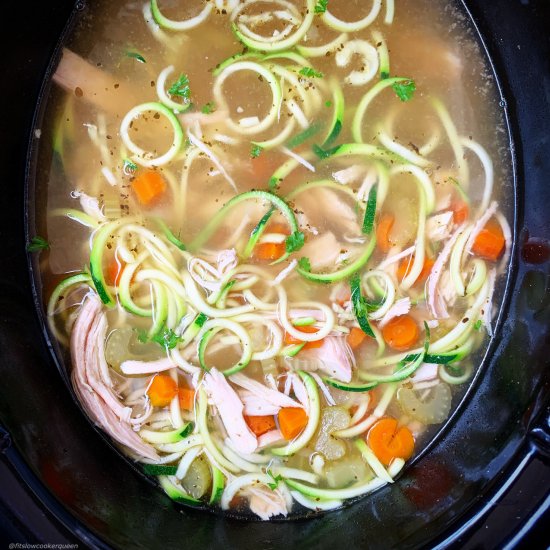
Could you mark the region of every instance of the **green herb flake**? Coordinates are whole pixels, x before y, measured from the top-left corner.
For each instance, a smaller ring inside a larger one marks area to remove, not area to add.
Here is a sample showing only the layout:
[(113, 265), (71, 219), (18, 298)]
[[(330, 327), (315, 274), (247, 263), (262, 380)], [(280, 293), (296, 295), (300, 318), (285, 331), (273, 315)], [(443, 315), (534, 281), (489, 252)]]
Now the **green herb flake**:
[(148, 338), (147, 331), (146, 331), (142, 329), (137, 329), (137, 338), (139, 342), (144, 344), (148, 342)]
[(369, 336), (375, 338), (375, 336), (367, 317), (369, 310), (369, 305), (361, 293), (361, 279), (359, 273), (357, 273), (349, 280), (351, 295), (351, 300), (355, 316), (362, 331)]
[(311, 272), (311, 264), (309, 258), (305, 257), (301, 257), (298, 261), (298, 267), (304, 271), (307, 272)]
[(299, 74), (308, 78), (321, 78), (324, 76), (322, 72), (316, 71), (315, 69), (308, 67), (303, 67), (299, 72)]
[(332, 106), (332, 102), (331, 100), (327, 100), (325, 103), (325, 105), (328, 109), (329, 108)]
[(137, 164), (128, 159), (124, 159), (123, 164), (122, 170), (126, 175), (130, 175), (138, 169), (138, 168)]
[(130, 58), (134, 59), (141, 63), (146, 63), (146, 60), (140, 53), (131, 51), (126, 51), (125, 55)]
[(201, 112), (204, 114), (210, 114), (214, 112), (216, 110), (214, 102), (208, 102), (201, 108)]
[(263, 148), (259, 145), (253, 144), (251, 145), (250, 154), (251, 158), (256, 158), (260, 155), (263, 150)]
[(473, 326), (474, 330), (479, 331), (481, 330), (482, 326), (482, 320), (480, 319), (478, 319), (474, 324)]
[(202, 327), (207, 320), (208, 320), (208, 316), (202, 312), (198, 314), (194, 322), (197, 326)]
[(181, 339), (172, 329), (166, 328), (162, 331), (154, 335), (151, 340), (158, 344), (167, 349), (174, 349), (181, 340)]
[(405, 102), (410, 100), (413, 96), (416, 89), (416, 85), (414, 80), (406, 80), (401, 82), (397, 82), (392, 85), (393, 90), (401, 101)]
[(26, 250), (29, 252), (38, 252), (44, 250), (49, 250), (50, 246), (48, 242), (44, 238), (39, 236), (34, 236), (26, 246)]
[(318, 0), (314, 8), (314, 13), (319, 14), (325, 13), (327, 9), (328, 1), (329, 0)]
[(304, 234), (300, 231), (296, 231), (288, 236), (285, 241), (286, 249), (287, 252), (290, 253), (294, 252), (302, 248), (304, 244), (305, 240)]
[(273, 479), (273, 482), (268, 483), (268, 487), (269, 486), (271, 490), (275, 490), (278, 486), (279, 482), (283, 479), (281, 475), (276, 476), (268, 469), (266, 473), (269, 476)]
[(373, 229), (376, 210), (377, 198), (377, 190), (376, 186), (373, 186), (370, 191), (368, 197), (362, 229), (362, 232), (367, 235), (371, 233)]
[(186, 74), (182, 73), (174, 84), (172, 84), (168, 90), (168, 93), (172, 96), (178, 96), (183, 98), (186, 103), (190, 102), (190, 97), (191, 93), (189, 85), (189, 80)]

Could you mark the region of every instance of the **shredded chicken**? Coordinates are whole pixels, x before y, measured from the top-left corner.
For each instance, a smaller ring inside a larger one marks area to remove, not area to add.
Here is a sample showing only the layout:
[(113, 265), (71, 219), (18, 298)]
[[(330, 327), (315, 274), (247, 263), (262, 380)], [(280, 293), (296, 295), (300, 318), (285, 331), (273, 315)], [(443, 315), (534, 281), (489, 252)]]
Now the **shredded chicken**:
[(328, 336), (323, 340), (323, 344), (318, 348), (303, 350), (301, 353), (301, 360), (306, 362), (306, 365), (301, 365), (304, 370), (319, 370), (338, 380), (345, 382), (350, 382), (352, 377), (352, 370), (355, 366), (355, 357), (345, 338), (340, 336)]
[(248, 496), (250, 510), (257, 515), (263, 520), (267, 520), (272, 517), (280, 515), (287, 516), (288, 512), (286, 501), (281, 488), (277, 488), (273, 490), (265, 485), (256, 484), (250, 486), (243, 491), (244, 495)]
[(213, 402), (217, 409), (228, 436), (231, 440), (238, 452), (249, 454), (254, 452), (257, 447), (257, 439), (244, 420), (243, 413), (244, 406), (236, 392), (231, 386), (223, 374), (213, 368), (204, 376), (204, 383), (209, 399)]
[(74, 93), (78, 97), (93, 104), (101, 110), (105, 110), (117, 115), (127, 111), (137, 103), (133, 90), (123, 82), (99, 68), (93, 65), (68, 49), (64, 49), (58, 66), (53, 76), (54, 82), (70, 93)]
[(108, 372), (105, 368), (105, 362), (103, 345), (107, 326), (106, 316), (103, 312), (99, 298), (89, 295), (86, 299), (72, 330), (71, 339), (71, 353), (73, 368), (71, 377), (75, 391), (82, 405), (91, 419), (116, 441), (129, 449), (139, 457), (144, 457), (155, 461), (159, 458), (156, 452), (150, 445), (146, 444), (132, 428), (131, 421), (135, 423), (138, 419), (131, 419), (132, 409), (123, 405), (117, 396), (111, 388), (112, 382), (106, 379)]

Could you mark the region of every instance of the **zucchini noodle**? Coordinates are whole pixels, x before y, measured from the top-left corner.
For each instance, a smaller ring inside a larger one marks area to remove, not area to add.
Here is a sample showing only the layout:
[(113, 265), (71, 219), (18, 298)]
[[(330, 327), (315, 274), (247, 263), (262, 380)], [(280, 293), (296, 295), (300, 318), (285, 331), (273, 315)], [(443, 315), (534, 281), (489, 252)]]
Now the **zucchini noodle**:
[[(120, 131), (120, 136), (125, 146), (133, 153), (132, 160), (141, 165), (147, 167), (158, 167), (169, 163), (179, 152), (183, 144), (183, 131), (177, 119), (171, 110), (161, 103), (153, 102), (148, 102), (137, 106), (131, 109), (122, 120)], [(157, 157), (153, 157), (153, 153), (146, 151), (134, 143), (130, 137), (129, 132), (135, 119), (147, 112), (155, 112), (160, 114), (167, 118), (174, 131), (174, 135), (172, 143), (167, 152)]]

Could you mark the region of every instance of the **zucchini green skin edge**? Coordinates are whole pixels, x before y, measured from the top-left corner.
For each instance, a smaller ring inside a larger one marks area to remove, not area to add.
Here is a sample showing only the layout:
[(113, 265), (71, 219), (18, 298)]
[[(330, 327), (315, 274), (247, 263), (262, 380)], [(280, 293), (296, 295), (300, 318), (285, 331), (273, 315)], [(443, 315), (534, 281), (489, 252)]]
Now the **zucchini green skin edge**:
[(144, 473), (151, 476), (168, 476), (175, 475), (177, 471), (177, 466), (170, 465), (156, 464), (146, 464), (146, 463), (142, 465)]
[(211, 464), (212, 476), (212, 485), (211, 496), (208, 504), (214, 504), (220, 501), (222, 495), (225, 487), (225, 477), (221, 471), (215, 466)]
[(259, 239), (265, 230), (268, 222), (272, 215), (275, 209), (271, 208), (260, 220), (252, 231), (248, 242), (241, 256), (244, 259), (248, 259), (250, 256)]
[(374, 375), (359, 371), (359, 377), (364, 380), (380, 383), (385, 383), (401, 381), (412, 375), (420, 366), (424, 361), (425, 351), (423, 351), (417, 354), (415, 359), (408, 367), (399, 369), (394, 373), (390, 375)]
[(372, 236), (371, 238), (362, 254), (353, 262), (344, 268), (332, 273), (314, 273), (305, 270), (299, 266), (297, 266), (296, 271), (305, 278), (311, 281), (323, 283), (331, 283), (343, 280), (349, 277), (364, 266), (368, 261), (374, 250), (376, 243), (376, 239)]
[(181, 429), (179, 429), (163, 432), (151, 432), (148, 430), (144, 430), (148, 434), (142, 438), (149, 442), (154, 443), (163, 444), (176, 443), (186, 438), (190, 434), (193, 429), (193, 425), (191, 422), (187, 422)]
[(371, 390), (379, 385), (379, 382), (372, 382), (364, 384), (345, 383), (331, 378), (323, 378), (324, 382), (335, 388), (346, 391), (353, 392), (366, 392)]
[(329, 131), (322, 145), (323, 149), (327, 147), (333, 143), (341, 132), (344, 122), (345, 101), (342, 90), (338, 83), (334, 80), (331, 84), (334, 86), (333, 95), (333, 101), (334, 107), (333, 116)]
[[(239, 194), (228, 201), (217, 213), (190, 245), (190, 248), (195, 250), (204, 244), (211, 236), (222, 221), (227, 211), (237, 204), (250, 199), (258, 199), (268, 201), (282, 213), (287, 220), (291, 228), (291, 234), (299, 231), (299, 226), (292, 210), (281, 198), (267, 191), (254, 190)], [(283, 261), (290, 255), (287, 251), (277, 262)]]
[(161, 486), (166, 493), (172, 500), (190, 505), (195, 506), (202, 504), (201, 501), (194, 498), (186, 493), (181, 489), (175, 486), (170, 480), (168, 476), (158, 476), (158, 480)]
[(90, 257), (90, 274), (95, 288), (100, 298), (105, 305), (109, 307), (114, 307), (116, 301), (108, 289), (104, 276), (103, 269), (103, 257), (104, 249), (112, 231), (121, 223), (118, 220), (115, 222), (108, 223), (99, 229), (94, 236), (92, 249)]
[(308, 422), (301, 435), (284, 447), (276, 448), (272, 449), (272, 453), (278, 456), (288, 456), (293, 454), (305, 447), (313, 436), (318, 427), (320, 418), (320, 400), (317, 385), (312, 377), (304, 371), (298, 371), (298, 374), (304, 383), (310, 403), (309, 417)]

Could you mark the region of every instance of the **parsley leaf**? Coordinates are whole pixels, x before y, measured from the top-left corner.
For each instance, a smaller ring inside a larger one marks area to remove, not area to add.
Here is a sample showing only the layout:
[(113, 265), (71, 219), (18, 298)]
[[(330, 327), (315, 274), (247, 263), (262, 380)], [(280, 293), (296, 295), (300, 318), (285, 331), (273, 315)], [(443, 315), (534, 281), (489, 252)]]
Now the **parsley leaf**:
[(210, 114), (214, 112), (216, 110), (214, 102), (208, 102), (201, 108), (201, 112), (205, 114)]
[(146, 63), (146, 59), (139, 53), (138, 52), (126, 51), (125, 55), (130, 58), (135, 59), (139, 62), (142, 63)]
[(482, 322), (481, 319), (477, 319), (473, 326), (474, 330), (479, 331), (480, 331), (482, 326)]
[(258, 145), (252, 144), (251, 147), (250, 154), (251, 158), (256, 158), (260, 155), (263, 150), (263, 148), (262, 147)]
[(416, 87), (414, 80), (405, 80), (407, 81), (397, 82), (392, 85), (394, 91), (400, 100), (404, 102), (409, 101), (413, 97)]
[(298, 261), (298, 267), (304, 271), (309, 272), (311, 271), (311, 264), (309, 258), (305, 257), (301, 257)]
[(366, 334), (371, 337), (376, 338), (367, 317), (369, 310), (369, 305), (366, 300), (362, 295), (361, 290), (361, 279), (359, 273), (356, 273), (349, 281), (350, 286), (352, 307), (360, 328)]
[(318, 0), (314, 8), (314, 12), (317, 14), (321, 14), (326, 12), (328, 3), (328, 0)]
[(322, 72), (316, 71), (315, 69), (308, 67), (303, 67), (299, 72), (299, 74), (309, 78), (321, 78), (324, 76)]
[(278, 486), (279, 481), (283, 479), (281, 475), (274, 476), (274, 474), (270, 471), (272, 470), (267, 470), (267, 475), (268, 475), (273, 479), (273, 483), (267, 483), (271, 490), (275, 490)]
[(300, 231), (296, 231), (288, 236), (285, 241), (286, 249), (287, 252), (290, 253), (294, 252), (302, 248), (304, 244), (305, 238), (304, 234)]
[(43, 238), (39, 236), (34, 236), (31, 240), (27, 245), (26, 250), (29, 252), (37, 252), (43, 250), (48, 250), (50, 247), (49, 243)]
[(183, 98), (185, 102), (189, 102), (191, 93), (189, 85), (189, 80), (186, 74), (182, 73), (174, 84), (168, 89), (168, 93), (172, 96), (178, 96)]
[(165, 328), (162, 332), (158, 333), (152, 337), (152, 341), (156, 342), (158, 344), (167, 349), (174, 349), (181, 340), (181, 338), (171, 329)]
[(137, 169), (139, 167), (135, 163), (128, 159), (124, 159), (122, 169), (124, 174), (128, 175), (132, 175)]

